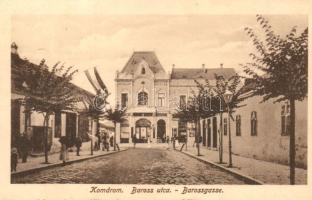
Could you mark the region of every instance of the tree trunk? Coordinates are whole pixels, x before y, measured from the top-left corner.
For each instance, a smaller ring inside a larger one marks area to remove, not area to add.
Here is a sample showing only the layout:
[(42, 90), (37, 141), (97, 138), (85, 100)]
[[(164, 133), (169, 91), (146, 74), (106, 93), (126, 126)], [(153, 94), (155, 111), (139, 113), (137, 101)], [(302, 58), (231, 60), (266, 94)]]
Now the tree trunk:
[(197, 140), (196, 144), (197, 148), (197, 156), (200, 156), (200, 147), (199, 143), (200, 133), (200, 120), (198, 119), (196, 119), (196, 124), (195, 122), (196, 126), (196, 132), (197, 138), (196, 136)]
[(296, 154), (295, 143), (295, 100), (291, 99), (290, 102), (290, 128), (289, 151), (289, 156), (290, 174), (290, 184), (293, 185), (295, 184), (295, 158)]
[(219, 142), (220, 140), (219, 147), (219, 163), (223, 163), (223, 114), (221, 111), (220, 116), (220, 130), (219, 128), (220, 132), (220, 138)]
[(114, 151), (116, 151), (116, 130), (117, 132), (116, 122), (114, 122), (115, 129), (114, 134), (113, 147), (114, 145)]
[(91, 140), (91, 155), (93, 155), (93, 133), (92, 135), (93, 129), (93, 119), (91, 119), (91, 138), (90, 136)]
[(229, 148), (229, 167), (232, 167), (232, 148), (231, 133), (231, 127), (230, 122), (231, 120), (230, 113), (228, 110), (228, 126), (229, 132), (228, 130), (229, 134), (229, 140), (228, 138), (229, 142), (228, 140)]
[(45, 158), (45, 162), (43, 163), (47, 164), (49, 163), (48, 160), (48, 128), (49, 116), (47, 113), (44, 117), (44, 146)]

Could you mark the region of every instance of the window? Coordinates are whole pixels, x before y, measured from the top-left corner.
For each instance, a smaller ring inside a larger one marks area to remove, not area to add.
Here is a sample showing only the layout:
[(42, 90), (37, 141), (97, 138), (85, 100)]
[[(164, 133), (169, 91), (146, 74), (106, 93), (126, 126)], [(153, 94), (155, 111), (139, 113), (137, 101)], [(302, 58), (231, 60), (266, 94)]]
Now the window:
[(182, 108), (186, 108), (186, 95), (180, 95), (180, 104), (179, 102), (180, 105), (181, 110)]
[(144, 66), (141, 70), (141, 74), (145, 74), (145, 69)]
[(227, 135), (227, 126), (228, 128), (227, 122), (227, 118), (224, 118), (224, 128), (223, 132), (224, 130), (224, 135)]
[(164, 107), (165, 105), (165, 93), (158, 93), (158, 106), (160, 107)]
[(236, 136), (241, 136), (241, 115), (236, 115)]
[(122, 108), (124, 108), (128, 106), (128, 94), (126, 93), (122, 93), (121, 96), (121, 104)]
[(286, 104), (282, 106), (281, 117), (281, 135), (286, 136), (290, 135), (289, 134), (290, 128), (290, 106), (287, 101), (287, 103)]
[(256, 136), (257, 134), (257, 113), (256, 111), (252, 111), (251, 114), (251, 136)]
[(145, 92), (140, 92), (138, 95), (138, 105), (147, 105), (148, 101), (148, 94)]

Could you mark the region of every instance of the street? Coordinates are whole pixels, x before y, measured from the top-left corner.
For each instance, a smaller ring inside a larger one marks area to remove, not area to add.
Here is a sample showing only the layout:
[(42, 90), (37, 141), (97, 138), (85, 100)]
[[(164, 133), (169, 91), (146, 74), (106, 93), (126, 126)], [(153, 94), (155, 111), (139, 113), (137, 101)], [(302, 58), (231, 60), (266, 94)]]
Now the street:
[(157, 149), (139, 148), (132, 149), (112, 155), (106, 156), (64, 166), (46, 170), (21, 177), (12, 178), (12, 183), (76, 183), (99, 184), (188, 184), (192, 185), (199, 184), (246, 184), (244, 181), (215, 167), (206, 164), (175, 151), (163, 149)]

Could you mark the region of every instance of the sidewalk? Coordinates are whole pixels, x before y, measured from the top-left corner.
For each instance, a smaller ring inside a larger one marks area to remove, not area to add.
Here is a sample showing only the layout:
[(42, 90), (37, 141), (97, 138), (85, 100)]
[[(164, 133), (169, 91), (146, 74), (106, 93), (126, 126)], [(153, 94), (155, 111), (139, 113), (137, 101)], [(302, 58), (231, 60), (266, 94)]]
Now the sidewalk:
[[(285, 185), (289, 184), (289, 168), (287, 165), (283, 165), (271, 162), (260, 160), (234, 155), (232, 157), (233, 168), (227, 168), (228, 158), (228, 153), (223, 152), (223, 161), (226, 164), (219, 164), (219, 152), (217, 151), (210, 150), (204, 147), (200, 146), (200, 154), (203, 156), (197, 156), (197, 148), (190, 145), (188, 145), (187, 150), (183, 149), (183, 153), (187, 154), (198, 159), (220, 166), (236, 173), (242, 174), (257, 180), (264, 184)], [(296, 168), (296, 185), (307, 184), (307, 170), (299, 168)], [(181, 150), (178, 146), (177, 150)]]
[[(44, 164), (45, 158), (44, 156), (40, 156), (34, 157), (28, 156), (27, 161), (26, 163), (22, 163), (20, 158), (18, 161), (17, 170), (18, 171), (11, 173), (12, 175), (16, 174), (20, 174), (24, 172), (29, 172), (58, 166), (62, 165), (62, 161), (59, 159), (60, 155), (60, 153), (52, 153), (54, 154), (49, 154), (48, 158), (49, 164)], [(76, 156), (76, 152), (74, 147), (72, 152), (68, 152), (68, 155), (69, 159), (67, 160), (67, 164), (73, 162), (85, 160), (90, 158), (97, 157), (117, 152), (119, 151), (113, 151), (113, 147), (110, 147), (109, 152), (100, 150), (96, 151), (93, 151), (93, 155), (91, 156), (90, 146), (90, 142), (86, 142), (82, 144), (82, 147), (80, 152), (80, 156)], [(120, 151), (126, 150), (128, 148), (126, 147), (120, 147)]]

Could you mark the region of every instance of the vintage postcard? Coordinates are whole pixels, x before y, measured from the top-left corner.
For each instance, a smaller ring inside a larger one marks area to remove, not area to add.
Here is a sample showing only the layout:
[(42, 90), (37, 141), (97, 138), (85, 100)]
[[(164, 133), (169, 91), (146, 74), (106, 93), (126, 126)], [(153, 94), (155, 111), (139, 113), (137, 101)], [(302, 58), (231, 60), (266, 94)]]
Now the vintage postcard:
[[(308, 178), (308, 147), (309, 117), (308, 84), (309, 14), (293, 2), (286, 5), (285, 12), (266, 12), (266, 6), (273, 7), (272, 3), (261, 3), (263, 9), (248, 13), (219, 12), (209, 12), (208, 2), (176, 2), (171, 4), (199, 8), (199, 11), (178, 9), (170, 13), (167, 7), (155, 2), (155, 12), (140, 12), (141, 6), (136, 13), (130, 5), (128, 13), (129, 1), (115, 13), (113, 5), (108, 13), (99, 12), (101, 3), (82, 3), (77, 10), (67, 10), (68, 5), (64, 2), (65, 9), (59, 12), (38, 12), (38, 6), (30, 7), (34, 12), (12, 10), (5, 19), (9, 19), (7, 33), (7, 65), (4, 72), (9, 76), (1, 82), (7, 86), (5, 125), (5, 140), (1, 141), (6, 149), (3, 187), (7, 190), (0, 193), (0, 199), (149, 199), (241, 199), (245, 197), (251, 199), (312, 199)], [(143, 5), (150, 5), (144, 1)]]

